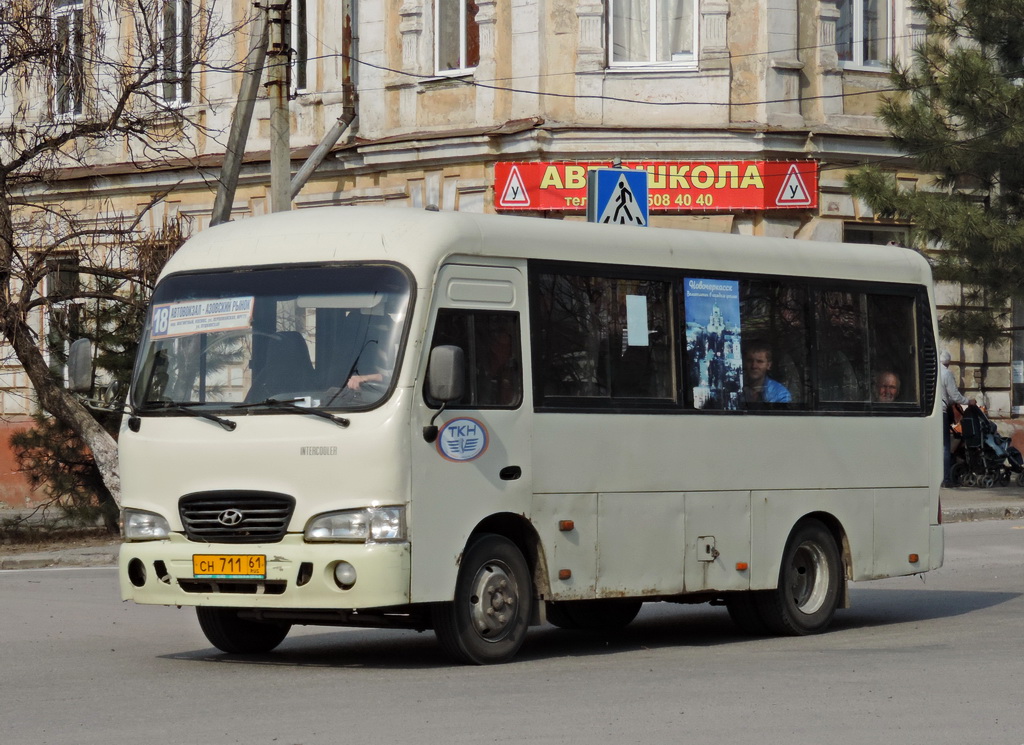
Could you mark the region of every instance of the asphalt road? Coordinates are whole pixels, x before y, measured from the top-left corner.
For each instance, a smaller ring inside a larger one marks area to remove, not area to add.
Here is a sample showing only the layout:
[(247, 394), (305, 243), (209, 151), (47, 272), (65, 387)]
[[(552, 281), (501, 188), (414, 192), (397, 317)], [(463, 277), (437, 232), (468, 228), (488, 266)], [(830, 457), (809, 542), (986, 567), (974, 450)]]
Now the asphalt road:
[(152, 745), (367, 743), (789, 743), (1024, 744), (1021, 671), (1024, 667), (1024, 521), (998, 520), (947, 526), (947, 566), (929, 575), (859, 584), (852, 589), (854, 608), (840, 612), (832, 632), (817, 637), (749, 639), (738, 634), (721, 607), (649, 605), (631, 627), (616, 635), (572, 633), (548, 626), (532, 630), (520, 656), (510, 665), (480, 668), (451, 665), (429, 633), (297, 628), (274, 654), (242, 658), (219, 655), (204, 639), (190, 609), (134, 606), (119, 601), (112, 567), (0, 571), (0, 650), (0, 719), (3, 741), (12, 745), (146, 743)]

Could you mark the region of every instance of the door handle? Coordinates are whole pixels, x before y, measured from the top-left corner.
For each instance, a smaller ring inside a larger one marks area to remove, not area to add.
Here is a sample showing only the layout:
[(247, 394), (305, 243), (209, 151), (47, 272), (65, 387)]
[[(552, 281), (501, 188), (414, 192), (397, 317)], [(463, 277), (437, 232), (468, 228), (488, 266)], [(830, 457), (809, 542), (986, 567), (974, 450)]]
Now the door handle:
[(498, 476), (503, 480), (509, 481), (512, 480), (516, 480), (520, 478), (522, 474), (522, 469), (518, 466), (507, 466), (501, 469)]

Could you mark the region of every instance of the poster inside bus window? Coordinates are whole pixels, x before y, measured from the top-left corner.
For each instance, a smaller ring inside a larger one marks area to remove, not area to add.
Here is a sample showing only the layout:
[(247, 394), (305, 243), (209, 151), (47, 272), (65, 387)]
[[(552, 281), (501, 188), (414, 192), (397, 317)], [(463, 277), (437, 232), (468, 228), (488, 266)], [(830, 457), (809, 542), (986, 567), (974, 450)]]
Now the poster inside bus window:
[(689, 384), (692, 388), (693, 406), (699, 409), (735, 410), (739, 408), (739, 400), (742, 387), (742, 367), (739, 292), (739, 282), (717, 279), (686, 278), (684, 289), (684, 299), (688, 373)]

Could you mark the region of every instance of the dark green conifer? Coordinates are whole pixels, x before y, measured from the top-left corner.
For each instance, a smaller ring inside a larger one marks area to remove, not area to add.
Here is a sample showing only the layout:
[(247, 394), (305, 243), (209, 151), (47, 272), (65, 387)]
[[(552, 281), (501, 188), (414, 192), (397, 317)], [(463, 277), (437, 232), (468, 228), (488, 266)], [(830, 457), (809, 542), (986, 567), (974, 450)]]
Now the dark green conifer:
[(936, 175), (934, 188), (912, 190), (898, 184), (895, 161), (864, 167), (847, 178), (848, 187), (881, 217), (910, 222), (912, 247), (928, 253), (937, 280), (957, 283), (964, 289), (959, 304), (940, 319), (940, 332), (948, 338), (977, 343), (1000, 343), (1006, 339), (1005, 322), (1010, 300), (1021, 295), (1024, 284), (1024, 10), (1024, 0), (915, 0), (914, 7), (927, 19), (927, 40), (917, 48), (912, 61), (894, 61), (889, 78), (897, 92), (887, 95), (879, 112), (897, 149), (912, 159), (916, 168)]

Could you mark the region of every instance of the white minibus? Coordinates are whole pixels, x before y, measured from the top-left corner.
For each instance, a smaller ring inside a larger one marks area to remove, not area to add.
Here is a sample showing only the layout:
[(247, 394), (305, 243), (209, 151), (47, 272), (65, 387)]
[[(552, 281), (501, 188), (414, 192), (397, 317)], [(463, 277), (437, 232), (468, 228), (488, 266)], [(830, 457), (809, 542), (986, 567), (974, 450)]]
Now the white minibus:
[(615, 629), (631, 622), (645, 601), (721, 603), (745, 632), (800, 635), (821, 632), (849, 601), (847, 582), (920, 573), (939, 567), (944, 553), (938, 489), (941, 473), (941, 414), (936, 405), (936, 323), (929, 265), (913, 250), (413, 209), (322, 207), (242, 220), (199, 232), (171, 258), (155, 287), (119, 438), (124, 538), (119, 569), (122, 596), (139, 603), (194, 607), (209, 642), (226, 653), (267, 652), (296, 624), (433, 629), (444, 649), (466, 663), (506, 662), (520, 649), (530, 625)]

